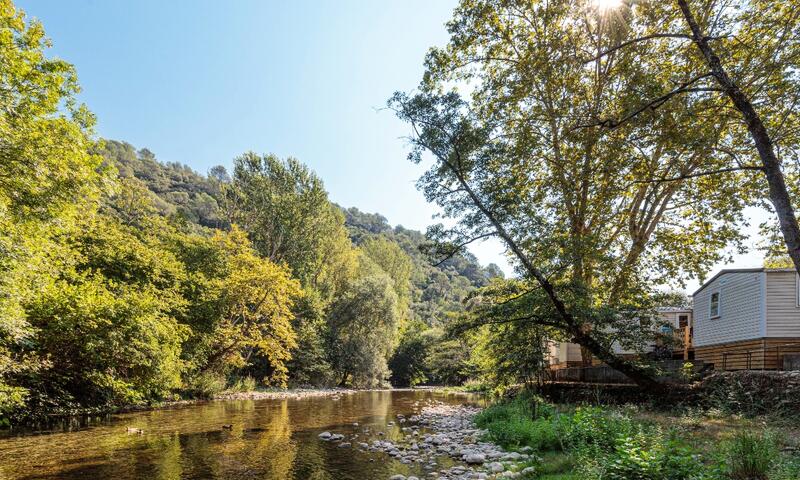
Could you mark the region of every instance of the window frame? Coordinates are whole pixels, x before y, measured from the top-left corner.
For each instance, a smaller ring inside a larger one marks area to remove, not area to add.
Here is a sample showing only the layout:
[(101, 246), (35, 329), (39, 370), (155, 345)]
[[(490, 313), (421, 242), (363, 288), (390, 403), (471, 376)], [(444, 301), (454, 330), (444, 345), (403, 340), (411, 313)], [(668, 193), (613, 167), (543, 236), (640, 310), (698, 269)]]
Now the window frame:
[[(715, 290), (710, 293), (709, 300), (709, 319), (716, 319), (721, 317), (721, 294), (720, 290)], [(717, 303), (716, 314), (713, 313), (713, 307), (714, 303), (713, 299), (715, 294), (717, 297)]]

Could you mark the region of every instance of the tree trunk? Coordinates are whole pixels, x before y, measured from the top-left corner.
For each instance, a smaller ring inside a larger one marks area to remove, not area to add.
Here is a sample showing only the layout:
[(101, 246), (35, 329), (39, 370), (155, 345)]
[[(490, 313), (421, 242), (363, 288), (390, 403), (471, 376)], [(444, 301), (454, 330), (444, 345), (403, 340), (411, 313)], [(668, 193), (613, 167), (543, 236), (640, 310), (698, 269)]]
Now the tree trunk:
[(496, 230), (497, 234), (518, 259), (528, 273), (543, 289), (553, 305), (558, 315), (566, 326), (565, 332), (573, 336), (575, 342), (584, 347), (600, 360), (627, 376), (641, 387), (652, 392), (662, 392), (667, 389), (666, 385), (658, 381), (643, 368), (623, 358), (616, 355), (593, 338), (582, 322), (574, 317), (556, 291), (554, 286), (526, 255), (520, 246), (502, 224), (476, 194), (459, 170), (447, 161), (443, 161), (457, 177), (459, 183), (468, 195), (475, 206), (489, 221)]
[(647, 372), (640, 367), (606, 349), (588, 334), (583, 333), (579, 330), (574, 337), (574, 341), (593, 353), (596, 357), (611, 367), (627, 376), (638, 385), (652, 392), (664, 392), (667, 388), (664, 384), (657, 381)]
[(735, 107), (741, 113), (758, 151), (769, 187), (769, 198), (776, 212), (787, 250), (796, 270), (800, 275), (800, 230), (785, 182), (780, 163), (774, 151), (773, 143), (761, 119), (748, 98), (728, 75), (697, 22), (686, 0), (677, 0), (685, 20), (692, 32), (692, 40), (701, 52), (713, 75)]

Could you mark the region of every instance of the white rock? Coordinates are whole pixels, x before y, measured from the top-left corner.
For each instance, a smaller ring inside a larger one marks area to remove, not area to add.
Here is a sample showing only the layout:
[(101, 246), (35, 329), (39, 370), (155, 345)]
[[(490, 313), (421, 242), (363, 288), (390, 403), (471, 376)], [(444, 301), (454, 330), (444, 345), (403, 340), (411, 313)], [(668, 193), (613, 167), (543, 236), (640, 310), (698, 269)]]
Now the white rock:
[(480, 464), (485, 462), (486, 458), (484, 454), (480, 453), (469, 453), (464, 456), (464, 461), (469, 464)]
[(505, 467), (499, 462), (494, 462), (487, 465), (487, 466), (492, 473), (499, 473), (504, 471)]

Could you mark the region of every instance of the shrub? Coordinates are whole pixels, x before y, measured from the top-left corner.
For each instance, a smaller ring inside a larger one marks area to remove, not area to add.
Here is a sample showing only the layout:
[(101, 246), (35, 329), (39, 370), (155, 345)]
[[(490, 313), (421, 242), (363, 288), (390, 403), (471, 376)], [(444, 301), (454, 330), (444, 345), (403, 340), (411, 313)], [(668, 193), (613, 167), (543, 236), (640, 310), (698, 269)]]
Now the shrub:
[(758, 435), (747, 432), (742, 432), (737, 435), (724, 446), (725, 466), (725, 472), (730, 479), (737, 480), (767, 480), (771, 469), (778, 458), (779, 450), (773, 434)]
[(633, 424), (630, 419), (618, 414), (613, 414), (600, 407), (579, 407), (569, 419), (561, 424), (561, 438), (565, 448), (580, 449), (587, 446), (595, 446), (604, 451), (611, 451), (616, 446), (618, 438), (631, 435), (634, 429)]
[(205, 372), (190, 379), (187, 383), (186, 393), (189, 397), (206, 399), (211, 398), (225, 389), (226, 380), (224, 375), (214, 372)]
[(253, 392), (256, 388), (256, 380), (252, 377), (248, 375), (244, 377), (238, 377), (233, 383), (227, 390), (233, 392)]
[(482, 411), (475, 420), (477, 426), (487, 429), (489, 438), (493, 441), (507, 448), (514, 448), (524, 446), (528, 446), (538, 450), (551, 450), (558, 449), (560, 445), (557, 429), (558, 417), (553, 406), (545, 403), (538, 397), (523, 391), (513, 399), (504, 401), (491, 406)]
[(497, 421), (488, 425), (489, 437), (495, 442), (505, 447), (515, 448), (525, 446), (529, 446), (538, 451), (558, 449), (560, 443), (553, 422), (549, 419), (539, 419), (535, 420), (519, 417), (515, 417), (511, 419)]

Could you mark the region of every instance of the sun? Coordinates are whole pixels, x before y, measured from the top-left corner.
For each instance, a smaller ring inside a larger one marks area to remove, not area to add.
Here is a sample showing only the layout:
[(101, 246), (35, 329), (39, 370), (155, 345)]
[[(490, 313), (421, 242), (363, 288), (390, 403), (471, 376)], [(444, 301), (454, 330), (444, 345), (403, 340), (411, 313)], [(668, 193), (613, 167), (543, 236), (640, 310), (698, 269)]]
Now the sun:
[(623, 0), (593, 0), (594, 5), (601, 11), (605, 11), (614, 10), (620, 8), (623, 4)]

